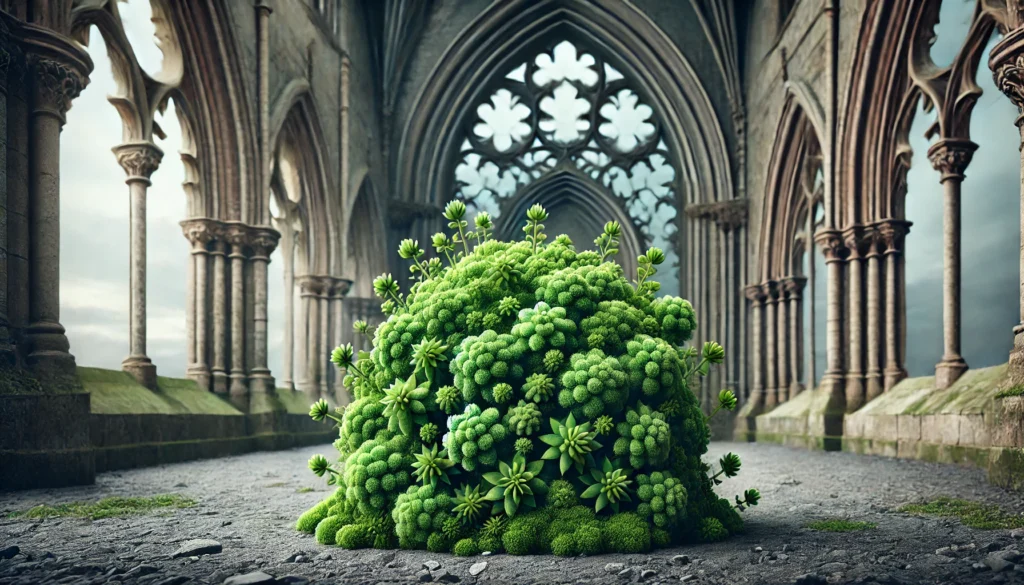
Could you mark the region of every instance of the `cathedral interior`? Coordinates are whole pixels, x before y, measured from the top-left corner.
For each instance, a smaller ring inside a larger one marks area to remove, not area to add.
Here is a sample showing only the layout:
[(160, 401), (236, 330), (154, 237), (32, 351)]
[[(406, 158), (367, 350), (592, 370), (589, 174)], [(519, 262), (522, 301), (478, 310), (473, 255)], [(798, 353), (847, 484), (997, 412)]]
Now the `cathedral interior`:
[(338, 0), (4, 0), (0, 2), (0, 464), (0, 488), (17, 489), (87, 484), (106, 471), (326, 443), (332, 434), (306, 417), (309, 403), (321, 397), (342, 405), (348, 400), (329, 351), (354, 338), (351, 323), (383, 319), (371, 283), (377, 274), (407, 272), (396, 248), (403, 237), (429, 242), (452, 198), (492, 215), (498, 237), (516, 238), (527, 206), (541, 202), (551, 213), (550, 229), (586, 248), (608, 219), (625, 225), (620, 258), (628, 275), (649, 245), (666, 251), (662, 293), (691, 299), (698, 314), (696, 341), (717, 340), (727, 349), (727, 360), (698, 390), (705, 404), (723, 387), (736, 390), (741, 409), (714, 429), (716, 438), (959, 464), (982, 469), (1000, 487), (1024, 487), (1024, 276), (1020, 176), (1024, 102), (1024, 4), (1016, 0)]

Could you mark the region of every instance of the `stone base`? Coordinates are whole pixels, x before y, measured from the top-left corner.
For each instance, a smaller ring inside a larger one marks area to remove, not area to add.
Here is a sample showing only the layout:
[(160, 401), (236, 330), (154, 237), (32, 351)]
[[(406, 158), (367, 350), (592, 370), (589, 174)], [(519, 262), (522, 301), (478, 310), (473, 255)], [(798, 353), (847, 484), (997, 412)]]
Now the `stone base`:
[(757, 415), (752, 440), (777, 443), (790, 446), (827, 450), (840, 450), (844, 414), (836, 409), (829, 390), (822, 388), (806, 390), (793, 399), (764, 414)]
[(222, 371), (214, 371), (211, 376), (212, 382), (212, 389), (215, 394), (222, 395), (226, 395), (228, 392), (228, 378), (226, 373)]
[(39, 393), (33, 394), (0, 394), (0, 470), (0, 490), (9, 490), (91, 484), (94, 480), (95, 468), (89, 433), (90, 413), (90, 395), (81, 392), (60, 394)]
[(122, 364), (122, 370), (132, 375), (139, 384), (147, 388), (153, 389), (156, 388), (157, 378), (157, 368), (147, 356), (140, 358), (127, 358)]
[(760, 400), (756, 399), (752, 395), (735, 414), (733, 428), (733, 440), (741, 442), (754, 442), (756, 439), (756, 417), (764, 412), (764, 407)]
[(914, 378), (905, 380), (858, 412), (847, 417), (842, 449), (852, 452), (960, 464), (987, 469), (991, 482), (1016, 489), (1024, 487), (1024, 397), (1017, 396), (997, 398), (998, 393), (1009, 385), (1008, 365), (967, 371), (947, 388), (937, 390), (935, 377)]
[(939, 390), (948, 388), (965, 373), (969, 367), (961, 357), (947, 359), (945, 358), (936, 365), (935, 384), (935, 388)]
[(1010, 351), (1009, 360), (1008, 385), (1011, 386), (1024, 385), (1024, 331), (1019, 333), (1015, 327), (1014, 348)]
[(273, 392), (275, 388), (275, 380), (270, 374), (269, 370), (261, 372), (253, 372), (248, 381), (249, 392), (252, 394), (266, 393)]

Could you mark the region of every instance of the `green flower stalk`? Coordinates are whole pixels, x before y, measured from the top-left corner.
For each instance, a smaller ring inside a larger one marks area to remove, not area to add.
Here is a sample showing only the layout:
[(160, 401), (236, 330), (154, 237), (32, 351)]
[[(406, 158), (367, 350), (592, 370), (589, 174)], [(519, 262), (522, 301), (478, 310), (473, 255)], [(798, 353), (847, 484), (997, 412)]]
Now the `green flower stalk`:
[(734, 410), (737, 406), (738, 402), (736, 396), (732, 390), (725, 389), (725, 390), (720, 391), (718, 398), (719, 402), (717, 406), (707, 418), (709, 420), (722, 409), (730, 411)]
[(410, 271), (414, 276), (418, 273), (421, 280), (430, 276), (426, 266), (421, 263), (419, 259), (423, 256), (424, 250), (419, 247), (418, 241), (411, 239), (404, 239), (400, 244), (398, 252), (403, 259), (412, 260), (414, 265), (410, 267)]
[(413, 474), (423, 485), (429, 485), (436, 489), (437, 482), (440, 480), (449, 485), (450, 483), (446, 472), (456, 464), (447, 457), (446, 449), (439, 452), (436, 444), (429, 450), (423, 445), (421, 454), (414, 454), (415, 461), (412, 465), (414, 469)]
[(350, 343), (346, 343), (335, 348), (332, 352), (330, 358), (331, 362), (335, 364), (339, 369), (350, 370), (357, 374), (361, 378), (366, 378), (365, 373), (356, 366), (354, 358), (354, 349)]
[(665, 258), (663, 251), (660, 248), (652, 247), (645, 254), (638, 257), (638, 276), (636, 282), (636, 291), (652, 297), (660, 288), (660, 284), (655, 281), (648, 281), (657, 271), (656, 267), (664, 262)]
[(749, 489), (744, 492), (744, 498), (741, 500), (739, 496), (735, 496), (736, 503), (735, 508), (740, 511), (744, 510), (748, 507), (757, 505), (761, 496), (757, 489)]
[(450, 266), (456, 264), (451, 255), (455, 247), (453, 240), (446, 234), (439, 232), (432, 235), (432, 244), (436, 252), (439, 254), (443, 253), (447, 258)]
[(604, 262), (610, 257), (620, 252), (618, 248), (621, 235), (621, 227), (618, 221), (610, 221), (605, 224), (603, 233), (593, 241), (601, 254), (601, 261)]
[(717, 485), (723, 482), (717, 478), (723, 474), (728, 478), (735, 477), (739, 472), (741, 465), (741, 461), (738, 455), (730, 452), (725, 455), (719, 460), (720, 470), (711, 477), (712, 481)]
[(383, 274), (374, 279), (373, 284), (374, 291), (377, 296), (387, 301), (393, 302), (395, 306), (404, 308), (406, 305), (399, 292), (399, 286), (391, 274)]
[(539, 477), (544, 465), (544, 461), (535, 461), (527, 463), (523, 455), (518, 453), (514, 457), (511, 466), (499, 461), (499, 471), (482, 474), (484, 480), (493, 485), (486, 498), (495, 502), (491, 515), (502, 513), (512, 518), (521, 507), (536, 507), (535, 495), (544, 495), (547, 491), (547, 486)]
[(582, 473), (583, 467), (588, 460), (592, 460), (591, 452), (603, 446), (595, 439), (597, 432), (592, 430), (590, 421), (577, 426), (574, 415), (570, 414), (563, 423), (551, 418), (550, 423), (553, 434), (541, 435), (540, 440), (551, 447), (541, 456), (543, 460), (559, 459), (559, 467), (562, 476), (574, 463), (578, 472)]
[(724, 359), (724, 348), (716, 342), (713, 341), (709, 341), (704, 343), (702, 350), (702, 358), (713, 364), (720, 364)]
[(620, 501), (632, 501), (626, 489), (632, 482), (622, 468), (616, 469), (613, 463), (606, 457), (600, 470), (595, 468), (591, 470), (589, 478), (585, 473), (579, 479), (589, 486), (579, 497), (586, 499), (595, 498), (595, 511), (599, 512), (610, 505), (613, 511), (618, 513)]
[(415, 419), (423, 419), (426, 412), (424, 402), (430, 393), (428, 387), (417, 384), (415, 372), (404, 381), (398, 379), (385, 391), (385, 395), (380, 401), (385, 407), (383, 415), (389, 419), (388, 429), (392, 431), (399, 431), (408, 436), (412, 434), (412, 426)]
[(332, 414), (330, 407), (324, 399), (320, 399), (310, 407), (310, 416), (314, 421), (319, 422), (323, 421), (326, 417), (340, 424), (342, 423), (342, 417)]
[(372, 332), (371, 328), (366, 321), (362, 320), (358, 320), (353, 323), (353, 330), (355, 333), (363, 335), (367, 337), (371, 336)]
[(535, 204), (527, 210), (527, 224), (522, 230), (527, 233), (527, 239), (532, 245), (533, 254), (536, 254), (538, 245), (545, 240), (547, 236), (543, 232), (544, 227), (542, 222), (548, 219), (548, 215), (545, 209), (539, 204)]
[(467, 524), (476, 522), (479, 518), (485, 505), (488, 500), (485, 495), (480, 493), (480, 486), (468, 487), (464, 485), (461, 489), (456, 489), (456, 504), (453, 511), (462, 522)]
[(481, 243), (487, 241), (488, 234), (488, 230), (492, 229), (493, 225), (490, 217), (487, 212), (481, 212), (476, 215), (474, 222), (479, 232), (479, 239)]
[(330, 480), (331, 484), (340, 474), (337, 470), (334, 469), (323, 455), (317, 454), (311, 457), (308, 462), (308, 467), (313, 473), (319, 477), (322, 477), (326, 474), (330, 474)]
[(464, 218), (467, 210), (464, 202), (457, 200), (452, 200), (446, 206), (443, 213), (444, 217), (449, 220), (448, 228), (458, 230), (458, 237), (454, 243), (462, 243), (464, 248), (464, 252), (467, 256), (470, 252), (468, 245), (468, 240), (464, 230), (468, 225)]

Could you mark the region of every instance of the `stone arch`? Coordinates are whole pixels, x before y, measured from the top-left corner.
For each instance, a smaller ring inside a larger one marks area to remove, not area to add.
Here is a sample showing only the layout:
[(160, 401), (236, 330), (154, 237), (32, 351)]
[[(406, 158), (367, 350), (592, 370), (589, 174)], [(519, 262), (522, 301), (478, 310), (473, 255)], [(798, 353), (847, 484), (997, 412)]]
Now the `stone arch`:
[(311, 273), (326, 274), (339, 272), (336, 214), (334, 210), (332, 179), (328, 170), (326, 141), (307, 85), (293, 82), (289, 84), (272, 108), (270, 132), (271, 142), (276, 159), (286, 152), (294, 156), (294, 165), (301, 183), (301, 196), (298, 202), (304, 228), (308, 266)]
[(442, 206), (448, 195), (458, 143), (463, 134), (460, 129), (470, 111), (492, 87), (494, 78), (501, 76), (539, 43), (558, 37), (579, 43), (620, 67), (624, 75), (637, 82), (637, 92), (661, 114), (675, 158), (680, 209), (687, 202), (726, 200), (733, 197), (733, 180), (725, 138), (707, 94), (689, 63), (666, 35), (643, 13), (631, 5), (614, 0), (583, 1), (515, 0), (491, 4), (448, 48), (417, 99), (415, 109), (404, 129), (395, 184), (397, 191), (418, 202)]
[(378, 275), (387, 271), (386, 228), (380, 206), (380, 195), (371, 177), (367, 175), (361, 180), (349, 214), (345, 237), (346, 263), (346, 276), (353, 281), (350, 297), (373, 298), (372, 280)]

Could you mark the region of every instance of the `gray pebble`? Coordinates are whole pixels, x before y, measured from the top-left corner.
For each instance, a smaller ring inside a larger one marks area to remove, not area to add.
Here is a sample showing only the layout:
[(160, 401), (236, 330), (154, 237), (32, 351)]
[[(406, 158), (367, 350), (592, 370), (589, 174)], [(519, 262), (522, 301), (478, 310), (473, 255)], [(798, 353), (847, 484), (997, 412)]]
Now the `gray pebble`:
[(214, 554), (222, 552), (222, 545), (216, 541), (208, 539), (195, 539), (186, 542), (176, 551), (170, 556), (173, 558), (178, 558), (206, 554)]
[(267, 585), (275, 583), (275, 577), (261, 571), (233, 576), (224, 581), (224, 585)]
[(421, 582), (428, 582), (432, 580), (431, 572), (425, 569), (422, 569), (416, 573), (417, 580)]
[(646, 569), (641, 572), (640, 577), (643, 580), (649, 579), (654, 577), (658, 574), (656, 570), (650, 569)]
[(488, 564), (485, 560), (474, 564), (470, 567), (469, 571), (470, 575), (474, 576), (478, 575), (487, 569)]
[(631, 578), (634, 572), (631, 567), (626, 567), (616, 574), (621, 578)]
[(626, 566), (622, 563), (608, 563), (604, 566), (604, 570), (609, 573), (617, 573), (623, 570)]
[(686, 555), (675, 555), (671, 560), (672, 564), (682, 565), (686, 565), (690, 563), (690, 558)]
[(17, 555), (20, 551), (20, 547), (12, 545), (4, 548), (0, 550), (0, 559), (10, 559)]
[(456, 575), (455, 575), (444, 569), (440, 569), (434, 576), (435, 581), (442, 582), (452, 583), (459, 582), (460, 578)]
[(430, 571), (434, 571), (440, 568), (441, 564), (434, 560), (429, 560), (422, 563), (422, 567)]

